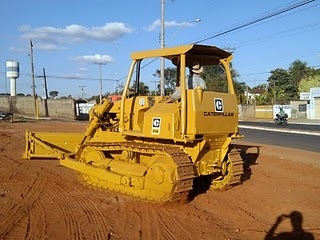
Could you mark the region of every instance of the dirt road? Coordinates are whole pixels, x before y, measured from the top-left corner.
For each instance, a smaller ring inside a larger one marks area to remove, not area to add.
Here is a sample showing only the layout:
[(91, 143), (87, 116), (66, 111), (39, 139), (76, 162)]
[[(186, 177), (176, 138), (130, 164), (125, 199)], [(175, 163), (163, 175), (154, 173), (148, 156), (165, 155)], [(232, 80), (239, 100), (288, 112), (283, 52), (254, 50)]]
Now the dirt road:
[[(171, 203), (162, 205), (143, 202), (118, 194), (106, 191), (101, 191), (84, 185), (78, 180), (75, 172), (60, 166), (57, 160), (38, 160), (30, 161), (20, 160), (25, 146), (24, 134), (26, 129), (33, 131), (41, 131), (84, 132), (85, 124), (76, 122), (40, 121), (32, 122), (0, 123), (0, 239), (138, 239), (166, 239), (170, 240), (207, 239), (287, 239), (294, 234), (310, 239), (320, 239), (320, 154), (276, 147), (261, 146), (243, 141), (234, 142), (248, 148), (246, 159), (246, 174), (241, 185), (224, 192), (210, 191), (204, 192), (194, 191), (190, 202), (183, 204)], [(280, 233), (286, 238), (270, 238)]]

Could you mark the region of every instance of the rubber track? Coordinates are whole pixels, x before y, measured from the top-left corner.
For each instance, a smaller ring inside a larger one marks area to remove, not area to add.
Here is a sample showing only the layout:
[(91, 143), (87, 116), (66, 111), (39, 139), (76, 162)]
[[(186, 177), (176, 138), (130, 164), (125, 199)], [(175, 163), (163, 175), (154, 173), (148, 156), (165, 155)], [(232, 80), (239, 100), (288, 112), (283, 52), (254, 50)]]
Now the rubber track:
[[(193, 168), (193, 164), (186, 153), (181, 150), (180, 148), (171, 146), (163, 145), (159, 145), (143, 143), (127, 142), (89, 142), (81, 146), (80, 153), (88, 146), (93, 147), (100, 151), (113, 151), (126, 150), (139, 153), (140, 154), (148, 154), (153, 155), (157, 154), (164, 155), (169, 155), (175, 163), (176, 165), (178, 177), (177, 178), (176, 188), (174, 194), (172, 198), (167, 200), (174, 201), (178, 201), (184, 198), (189, 192), (192, 188), (193, 184), (193, 179), (195, 176)], [(115, 191), (115, 189), (109, 189)], [(148, 199), (149, 200), (155, 200), (153, 199)], [(140, 197), (139, 195), (135, 197)]]

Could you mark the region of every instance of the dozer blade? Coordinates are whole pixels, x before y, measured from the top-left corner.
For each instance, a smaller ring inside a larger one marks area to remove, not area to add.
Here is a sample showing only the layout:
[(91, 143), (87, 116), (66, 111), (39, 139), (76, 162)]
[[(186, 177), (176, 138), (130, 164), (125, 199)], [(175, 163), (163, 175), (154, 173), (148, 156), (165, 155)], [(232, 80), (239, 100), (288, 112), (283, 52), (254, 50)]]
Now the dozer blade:
[(60, 133), (38, 132), (37, 133), (28, 131), (26, 133), (26, 146), (25, 151), (23, 155), (23, 159), (45, 158), (56, 159), (64, 159), (66, 155), (75, 154), (76, 148), (83, 138), (83, 133)]

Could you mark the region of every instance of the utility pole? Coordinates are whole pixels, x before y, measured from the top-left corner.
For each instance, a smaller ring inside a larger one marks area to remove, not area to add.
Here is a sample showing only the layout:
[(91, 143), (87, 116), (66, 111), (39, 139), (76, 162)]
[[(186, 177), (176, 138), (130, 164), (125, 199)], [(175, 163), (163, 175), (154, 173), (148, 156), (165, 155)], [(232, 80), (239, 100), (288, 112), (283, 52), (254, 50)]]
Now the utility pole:
[(36, 88), (35, 83), (34, 69), (33, 56), (33, 44), (31, 39), (30, 42), (30, 53), (31, 69), (32, 84), (31, 88), (32, 86), (32, 95), (34, 99), (35, 116), (37, 116), (37, 108), (36, 99), (35, 86)]
[(157, 85), (158, 81), (150, 81), (155, 84), (154, 90), (155, 88), (154, 93), (155, 91), (155, 97), (157, 94)]
[(106, 65), (106, 62), (96, 62), (95, 64), (99, 65), (100, 79), (100, 103), (102, 100), (102, 65)]
[(273, 83), (273, 89), (274, 93), (273, 91), (274, 97), (274, 104), (275, 106), (277, 101), (276, 98), (276, 91), (275, 80)]
[(44, 97), (45, 95), (44, 99), (45, 111), (45, 116), (49, 116), (48, 105), (47, 101), (48, 97), (47, 83), (45, 69), (44, 67), (43, 69), (44, 85)]
[(79, 86), (81, 89), (81, 99), (84, 99), (84, 88), (87, 86)]
[(117, 92), (118, 82), (119, 80), (117, 78), (117, 73), (115, 73), (115, 80), (114, 93), (115, 95)]
[[(165, 46), (165, 41), (164, 37), (165, 33), (165, 26), (164, 28), (165, 19), (164, 21), (165, 15), (165, 0), (161, 0), (161, 25), (160, 42), (161, 48), (164, 48)], [(162, 56), (160, 60), (161, 61), (160, 68), (160, 96), (164, 96), (165, 95), (164, 82), (164, 72), (165, 64), (164, 59)]]
[(246, 85), (246, 105), (250, 104), (249, 103), (249, 92), (248, 85)]

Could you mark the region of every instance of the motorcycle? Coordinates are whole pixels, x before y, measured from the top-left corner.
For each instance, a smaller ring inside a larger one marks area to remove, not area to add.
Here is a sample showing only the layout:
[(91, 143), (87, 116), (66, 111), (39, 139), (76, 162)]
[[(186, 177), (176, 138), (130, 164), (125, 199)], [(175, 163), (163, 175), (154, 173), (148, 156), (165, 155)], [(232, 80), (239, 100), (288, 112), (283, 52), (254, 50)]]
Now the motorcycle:
[(13, 113), (3, 112), (1, 112), (0, 115), (0, 120), (3, 121), (9, 122), (12, 123), (13, 121)]
[(274, 120), (274, 124), (277, 125), (282, 125), (286, 126), (288, 123), (287, 118), (288, 120), (288, 115), (286, 114), (282, 117), (278, 114), (276, 114), (276, 118)]

